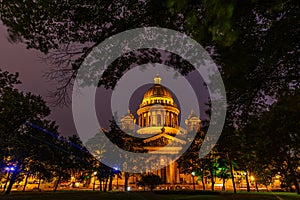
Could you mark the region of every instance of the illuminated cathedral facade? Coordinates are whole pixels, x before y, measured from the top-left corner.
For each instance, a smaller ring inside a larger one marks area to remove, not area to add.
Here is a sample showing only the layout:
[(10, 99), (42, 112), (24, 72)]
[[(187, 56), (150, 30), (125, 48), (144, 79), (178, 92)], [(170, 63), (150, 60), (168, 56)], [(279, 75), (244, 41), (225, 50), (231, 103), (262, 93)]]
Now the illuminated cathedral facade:
[[(146, 91), (137, 111), (138, 118), (136, 120), (133, 114), (129, 111), (126, 115), (121, 118), (121, 126), (123, 130), (136, 131), (136, 134), (147, 136), (144, 142), (144, 148), (149, 153), (165, 155), (172, 154), (178, 154), (182, 147), (186, 142), (185, 140), (181, 140), (179, 136), (184, 136), (187, 132), (196, 130), (200, 131), (200, 124), (201, 120), (191, 110), (191, 112), (185, 121), (186, 128), (180, 127), (179, 120), (180, 109), (173, 99), (172, 94), (168, 89), (161, 84), (161, 79), (157, 74), (154, 79), (154, 85)], [(191, 183), (192, 176), (181, 174), (178, 168), (176, 162), (172, 162), (171, 164), (161, 169), (153, 171), (151, 172), (160, 176), (163, 183), (170, 184)], [(160, 161), (162, 165), (166, 160), (162, 157)], [(134, 130), (136, 122), (138, 125), (138, 129)], [(164, 146), (170, 142), (172, 142), (172, 145)], [(164, 147), (162, 151), (162, 147)]]

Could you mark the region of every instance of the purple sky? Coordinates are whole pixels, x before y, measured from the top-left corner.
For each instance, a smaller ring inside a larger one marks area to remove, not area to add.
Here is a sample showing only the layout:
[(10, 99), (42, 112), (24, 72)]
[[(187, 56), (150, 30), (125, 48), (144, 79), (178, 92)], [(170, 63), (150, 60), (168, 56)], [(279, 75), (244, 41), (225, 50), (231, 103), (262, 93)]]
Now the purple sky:
[[(45, 73), (50, 66), (45, 65), (45, 62), (41, 61), (41, 57), (43, 57), (43, 54), (35, 50), (30, 50), (26, 49), (25, 45), (20, 43), (16, 44), (10, 43), (7, 38), (8, 36), (5, 25), (4, 27), (0, 20), (0, 68), (7, 71), (12, 72), (19, 72), (20, 77), (19, 77), (22, 83), (18, 88), (23, 91), (27, 92), (31, 92), (37, 95), (41, 95), (47, 101), (51, 100), (48, 98), (49, 90), (53, 90), (55, 87), (55, 82), (52, 82), (43, 77), (44, 71)], [(72, 112), (69, 105), (69, 107), (51, 107), (52, 112), (50, 116), (50, 120), (55, 120), (59, 125), (61, 134), (62, 133), (65, 135), (71, 135), (76, 133), (73, 123)]]
[[(50, 101), (49, 95), (49, 91), (54, 90), (56, 86), (55, 82), (46, 79), (43, 75), (52, 66), (48, 66), (41, 58), (45, 55), (35, 50), (30, 50), (26, 49), (25, 45), (20, 43), (17, 44), (11, 43), (7, 40), (8, 35), (6, 28), (0, 20), (0, 67), (2, 70), (6, 70), (10, 72), (19, 72), (22, 83), (18, 88), (23, 91), (27, 92), (31, 92), (37, 95), (41, 95), (46, 101)], [(71, 105), (67, 106), (61, 107), (51, 107), (52, 112), (48, 119), (56, 121), (59, 126), (59, 131), (64, 135), (71, 135), (77, 133), (75, 127), (72, 114)], [(103, 89), (99, 89), (97, 93), (96, 101), (97, 103), (96, 107), (98, 112), (107, 117), (106, 121), (110, 120), (111, 115), (109, 93)], [(207, 103), (207, 99), (208, 95), (207, 90), (203, 88), (203, 83), (195, 73), (191, 73), (187, 78), (189, 78), (190, 83), (199, 88), (200, 85), (200, 90), (197, 95), (200, 104), (200, 108), (202, 119), (205, 114), (204, 104)], [(134, 106), (130, 105), (131, 109), (137, 109), (141, 99), (136, 99), (133, 103), (138, 104)], [(144, 94), (134, 95), (135, 96), (141, 98)], [(89, 115), (89, 113), (82, 112), (83, 115)], [(86, 126), (89, 126), (89, 121), (85, 122)], [(108, 122), (100, 125), (108, 126)], [(182, 87), (182, 91), (186, 90)], [(145, 91), (144, 87), (143, 91)]]

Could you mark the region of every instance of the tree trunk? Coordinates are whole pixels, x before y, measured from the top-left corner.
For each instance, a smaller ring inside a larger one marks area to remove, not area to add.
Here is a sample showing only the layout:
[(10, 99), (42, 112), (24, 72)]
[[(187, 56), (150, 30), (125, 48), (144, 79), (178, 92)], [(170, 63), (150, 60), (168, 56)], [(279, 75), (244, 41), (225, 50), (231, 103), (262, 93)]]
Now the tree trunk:
[(154, 188), (153, 186), (150, 186), (150, 191), (153, 192)]
[(29, 172), (26, 176), (25, 182), (24, 185), (22, 192), (25, 192), (26, 188), (29, 175)]
[(109, 177), (106, 177), (104, 188), (104, 192), (108, 191), (107, 190), (108, 181)]
[(223, 178), (223, 182), (222, 191), (225, 191), (225, 186), (226, 180), (227, 179)]
[(9, 170), (5, 184), (3, 188), (3, 192), (5, 192), (7, 185), (10, 179), (10, 175), (11, 173)]
[(246, 170), (246, 176), (245, 174), (247, 187), (247, 192), (250, 192), (250, 186), (248, 176), (248, 172)]
[(127, 172), (125, 172), (125, 179), (124, 188), (125, 186), (124, 191), (128, 191), (128, 185), (129, 173)]
[(202, 182), (203, 190), (205, 190), (205, 188), (204, 177), (202, 176), (201, 180)]
[(289, 161), (288, 164), (289, 168), (292, 178), (292, 182), (295, 186), (296, 191), (299, 196), (300, 194), (300, 188), (297, 178), (295, 171), (292, 166), (290, 161), (288, 160)]
[(295, 163), (293, 166), (293, 163), (291, 161), (291, 154), (289, 150), (289, 154), (287, 156), (287, 160), (288, 168), (290, 172), (292, 179), (293, 180), (291, 180), (295, 187), (297, 194), (300, 195), (300, 188), (297, 178), (294, 168), (295, 167)]
[(102, 178), (100, 178), (99, 181), (100, 182), (99, 186), (99, 190), (102, 191), (103, 191), (102, 186)]
[(60, 170), (59, 175), (56, 185), (55, 183), (54, 192), (58, 191), (57, 190), (57, 189), (62, 177), (62, 170), (61, 172)]
[(300, 195), (300, 189), (299, 184), (296, 177), (293, 177), (293, 182), (295, 186), (297, 194)]
[(194, 176), (192, 174), (192, 177), (193, 189), (195, 192), (195, 185)]
[(211, 190), (214, 191), (214, 181), (212, 180), (211, 186)]
[(288, 186), (288, 191), (286, 192), (293, 192), (293, 189), (291, 185)]
[(214, 183), (215, 185), (214, 179), (213, 170), (210, 170), (211, 178), (211, 190), (214, 191)]
[(38, 187), (37, 189), (39, 190), (40, 189), (41, 179), (42, 178), (39, 178)]
[(113, 176), (114, 175), (110, 174), (109, 179), (109, 191), (112, 191), (112, 186)]
[(10, 182), (6, 191), (5, 194), (8, 194), (6, 195), (10, 194), (13, 184), (14, 184), (18, 174), (18, 172), (14, 172), (13, 171), (12, 176), (10, 180)]
[(258, 185), (257, 181), (255, 181), (255, 185), (257, 192), (259, 192)]
[(229, 161), (230, 165), (230, 170), (232, 182), (233, 187), (234, 191), (234, 194), (238, 193), (236, 191), (236, 187), (234, 175), (232, 163), (231, 159), (230, 161), (229, 159), (230, 163)]
[(265, 185), (267, 193), (268, 191), (269, 193), (268, 189), (268, 186), (266, 185)]

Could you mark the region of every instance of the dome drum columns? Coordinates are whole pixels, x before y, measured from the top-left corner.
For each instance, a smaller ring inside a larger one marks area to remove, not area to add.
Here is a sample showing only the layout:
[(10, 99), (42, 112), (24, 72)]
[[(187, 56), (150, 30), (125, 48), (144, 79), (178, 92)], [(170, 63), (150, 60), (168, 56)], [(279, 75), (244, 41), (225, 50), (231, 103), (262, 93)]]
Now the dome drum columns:
[(168, 111), (164, 109), (165, 110), (151, 110), (147, 112), (144, 112), (138, 115), (139, 121), (138, 119), (138, 124), (140, 128), (155, 126), (160, 126), (169, 127), (178, 128), (179, 124), (178, 119), (178, 114), (173, 112)]

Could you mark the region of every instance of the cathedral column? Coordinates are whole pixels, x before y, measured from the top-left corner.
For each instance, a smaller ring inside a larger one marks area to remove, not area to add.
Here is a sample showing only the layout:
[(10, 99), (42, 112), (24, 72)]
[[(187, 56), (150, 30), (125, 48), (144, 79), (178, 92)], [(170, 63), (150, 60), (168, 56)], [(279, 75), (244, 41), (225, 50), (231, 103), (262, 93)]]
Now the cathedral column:
[(172, 164), (171, 162), (169, 166), (170, 172), (169, 176), (170, 174), (170, 183), (173, 184), (175, 183), (175, 179), (174, 181), (175, 177), (175, 169), (174, 162), (172, 162)]
[(139, 127), (141, 127), (141, 118), (142, 120), (141, 113), (138, 118), (139, 118)]
[(169, 126), (172, 127), (172, 112), (169, 112)]
[(171, 183), (170, 169), (170, 165), (168, 166), (166, 166), (166, 183)]
[(171, 114), (168, 110), (168, 126), (171, 127)]
[(150, 113), (150, 126), (153, 126), (153, 120), (154, 116), (153, 115), (153, 111), (149, 111)]
[(143, 127), (143, 120), (144, 122), (143, 117), (143, 112), (141, 115), (141, 127)]
[(162, 115), (162, 119), (161, 117), (162, 121), (161, 125), (164, 126), (166, 122), (166, 118), (165, 120), (166, 114), (165, 115), (166, 111), (165, 110), (161, 110)]
[(141, 116), (142, 122), (141, 123), (143, 128), (144, 126), (144, 113), (142, 113)]
[(162, 177), (161, 170), (162, 169), (158, 169), (157, 171), (157, 175), (161, 177), (162, 179), (161, 175)]
[(156, 111), (152, 111), (153, 119), (153, 126), (156, 126)]
[(165, 123), (167, 127), (168, 125), (168, 111), (166, 109), (165, 114)]
[(178, 116), (179, 115), (175, 114), (175, 127), (178, 127)]
[(168, 125), (168, 111), (166, 109), (166, 123), (165, 121), (167, 127)]
[[(161, 126), (162, 124), (162, 115), (161, 110), (158, 110), (157, 113), (157, 126)], [(161, 117), (158, 117), (159, 116)], [(160, 118), (160, 119), (159, 120), (159, 118)]]
[(178, 165), (176, 161), (175, 164), (176, 173), (175, 177), (176, 175), (175, 181), (176, 183), (180, 183), (180, 170), (178, 169)]

